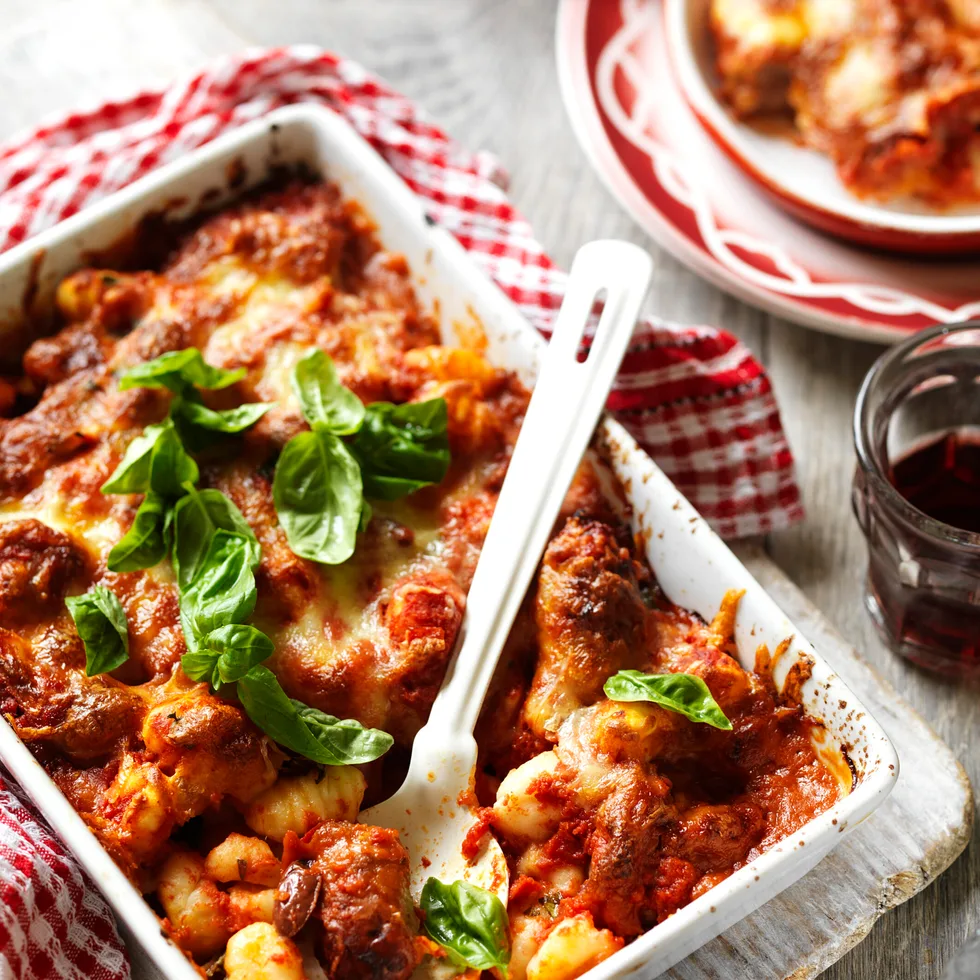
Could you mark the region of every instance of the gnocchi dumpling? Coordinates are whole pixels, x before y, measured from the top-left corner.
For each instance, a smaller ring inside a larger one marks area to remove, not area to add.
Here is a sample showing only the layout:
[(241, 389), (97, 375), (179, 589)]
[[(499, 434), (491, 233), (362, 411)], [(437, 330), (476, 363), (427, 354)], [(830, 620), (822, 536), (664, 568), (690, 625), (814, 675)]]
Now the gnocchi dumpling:
[(272, 924), (257, 921), (234, 934), (227, 944), (224, 961), (224, 968), (228, 980), (305, 980), (301, 956), (295, 944), (289, 939), (280, 935)]
[(608, 930), (596, 928), (590, 914), (582, 913), (562, 921), (550, 932), (528, 964), (526, 974), (527, 980), (574, 980), (610, 956), (624, 945), (623, 940)]
[(244, 809), (245, 820), (250, 828), (261, 835), (281, 841), (290, 830), (301, 836), (320, 822), (338, 820), (353, 820), (359, 811), (367, 782), (359, 769), (349, 766), (327, 766), (323, 770), (292, 777), (281, 777), (274, 785), (251, 800)]
[(518, 875), (525, 875), (547, 884), (551, 893), (557, 893), (565, 897), (572, 896), (580, 890), (585, 879), (585, 873), (583, 868), (571, 863), (559, 863), (549, 852), (546, 844), (532, 844), (521, 853), (515, 868)]
[(205, 871), (208, 876), (217, 882), (245, 882), (256, 885), (272, 886), (277, 885), (280, 877), (280, 862), (265, 841), (232, 832), (225, 840), (210, 851), (205, 860)]
[(232, 929), (237, 930), (256, 922), (273, 922), (276, 897), (279, 889), (272, 887), (265, 887), (244, 883), (232, 885), (227, 891), (227, 904), (228, 918)]
[(188, 851), (178, 851), (169, 857), (160, 870), (157, 894), (171, 927), (171, 932), (179, 945), (197, 957), (208, 957), (219, 951), (227, 940), (230, 932), (224, 913), (225, 898), (213, 881), (206, 877), (204, 861), (200, 856)]
[(528, 966), (537, 953), (553, 924), (552, 920), (546, 915), (537, 914), (533, 915), (521, 914), (510, 916), (510, 960), (508, 964), (508, 980), (526, 980)]
[(561, 805), (552, 794), (544, 794), (537, 792), (544, 789), (554, 774), (558, 761), (554, 751), (547, 751), (534, 757), (509, 773), (500, 784), (493, 809), (493, 825), (511, 841), (526, 842), (541, 842), (551, 836), (557, 828), (561, 818)]

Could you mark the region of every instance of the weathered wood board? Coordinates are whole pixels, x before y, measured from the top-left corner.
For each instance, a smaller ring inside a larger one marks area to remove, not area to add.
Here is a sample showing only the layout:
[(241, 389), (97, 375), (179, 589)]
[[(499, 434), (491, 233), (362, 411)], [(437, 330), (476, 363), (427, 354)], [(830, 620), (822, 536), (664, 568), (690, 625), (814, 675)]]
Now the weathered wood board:
[[(892, 738), (901, 758), (901, 774), (894, 790), (883, 806), (803, 879), (664, 975), (667, 980), (811, 980), (863, 939), (880, 916), (913, 896), (945, 870), (966, 846), (972, 830), (974, 802), (969, 780), (950, 750), (887, 682), (872, 671), (821, 614), (758, 547), (744, 544), (735, 551), (783, 609), (859, 697)], [(134, 980), (155, 980), (157, 974), (131, 942)]]

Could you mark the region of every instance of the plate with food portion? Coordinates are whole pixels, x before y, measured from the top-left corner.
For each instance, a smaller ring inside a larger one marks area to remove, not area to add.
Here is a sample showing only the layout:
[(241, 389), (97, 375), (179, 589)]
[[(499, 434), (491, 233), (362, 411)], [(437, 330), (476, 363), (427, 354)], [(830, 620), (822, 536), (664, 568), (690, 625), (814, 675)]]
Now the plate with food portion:
[(768, 0), (667, 0), (668, 42), (680, 86), (703, 126), (728, 156), (790, 213), (825, 231), (869, 246), (913, 253), (950, 254), (980, 249), (980, 21), (970, 5), (955, 2), (917, 5), (895, 0), (805, 0), (789, 4)]
[[(907, 38), (892, 21), (908, 15), (907, 5), (856, 0), (806, 0), (785, 4), (756, 0), (565, 0), (559, 9), (557, 51), (564, 100), (577, 136), (602, 179), (631, 215), (665, 248), (706, 278), (750, 303), (805, 325), (859, 339), (893, 342), (922, 327), (968, 319), (980, 312), (975, 251), (980, 247), (980, 206), (976, 173), (976, 71), (966, 66), (967, 55), (975, 52), (974, 27), (961, 25), (952, 12), (931, 20), (933, 48), (922, 52), (922, 77), (951, 50), (959, 53), (942, 90), (897, 72)], [(893, 26), (885, 36), (865, 6)], [(956, 17), (973, 16), (950, 2)]]
[(96, 883), (166, 980), (269, 977), (393, 979), (487, 971), (521, 980), (656, 976), (800, 878), (885, 799), (898, 777), (898, 759), (886, 733), (619, 424), (604, 418), (576, 476), (506, 645), (475, 730), (480, 756), (466, 800), (445, 800), (447, 812), (468, 804), (481, 816), (466, 845), (473, 856), (493, 837), (508, 861), (508, 901), (463, 881), (430, 880), (416, 901), (407, 854), (395, 830), (356, 819), (396, 790), (466, 623), (466, 594), (540, 361), (543, 342), (366, 143), (328, 109), (293, 106), (229, 133), (0, 258), (0, 318), (9, 334), (8, 405), (0, 426), (0, 757)]

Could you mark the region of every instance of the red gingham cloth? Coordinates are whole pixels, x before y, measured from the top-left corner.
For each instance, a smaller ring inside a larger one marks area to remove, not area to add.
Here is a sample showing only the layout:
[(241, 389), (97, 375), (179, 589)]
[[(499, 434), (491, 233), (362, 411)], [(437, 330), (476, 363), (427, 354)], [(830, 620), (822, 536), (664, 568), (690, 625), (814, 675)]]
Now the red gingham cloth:
[[(548, 335), (566, 283), (505, 193), (506, 177), (492, 156), (466, 151), (426, 119), (417, 107), (358, 65), (313, 47), (254, 50), (219, 62), (182, 84), (60, 117), (0, 147), (0, 249), (6, 249), (222, 133), (288, 103), (315, 102), (331, 106), (365, 137), (424, 202), (431, 218), (455, 234), (477, 262), (538, 329)], [(736, 537), (784, 528), (803, 516), (791, 458), (768, 377), (746, 348), (728, 333), (709, 327), (681, 327), (647, 319), (638, 328), (609, 401), (610, 408), (707, 519), (725, 536)], [(58, 842), (0, 776), (0, 979), (124, 980), (131, 973), (107, 907)]]

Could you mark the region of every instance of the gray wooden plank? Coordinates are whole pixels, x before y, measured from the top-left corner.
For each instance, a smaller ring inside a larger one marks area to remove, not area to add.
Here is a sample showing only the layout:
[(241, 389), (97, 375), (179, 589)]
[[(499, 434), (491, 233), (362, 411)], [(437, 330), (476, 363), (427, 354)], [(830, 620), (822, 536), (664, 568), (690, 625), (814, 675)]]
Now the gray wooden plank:
[[(828, 612), (838, 628), (945, 740), (975, 783), (980, 779), (980, 717), (975, 688), (933, 677), (892, 655), (880, 641), (863, 607), (862, 592), (866, 563), (865, 543), (850, 510), (850, 488), (854, 464), (850, 420), (859, 384), (881, 348), (868, 344), (828, 337), (774, 320), (771, 325), (770, 365), (803, 487), (808, 519), (800, 526), (774, 537), (769, 543), (769, 553), (819, 608)], [(868, 940), (826, 973), (828, 980), (856, 978), (938, 978), (961, 943), (980, 925), (980, 850), (974, 842), (948, 872), (919, 897), (891, 912), (874, 927)]]
[(139, 5), (122, 0), (39, 0), (4, 0), (0, 26), (0, 87), (6, 95), (0, 102), (0, 132), (6, 135), (31, 126), (52, 112), (97, 104), (107, 98), (123, 97), (143, 88), (159, 86), (198, 67), (209, 58), (241, 48), (244, 41), (225, 26), (211, 9), (198, 0), (140, 0)]

